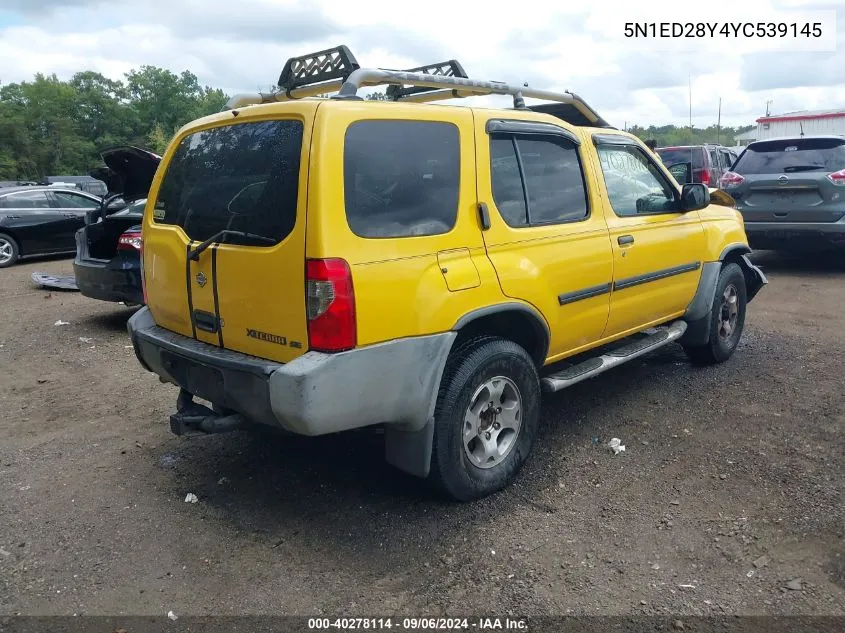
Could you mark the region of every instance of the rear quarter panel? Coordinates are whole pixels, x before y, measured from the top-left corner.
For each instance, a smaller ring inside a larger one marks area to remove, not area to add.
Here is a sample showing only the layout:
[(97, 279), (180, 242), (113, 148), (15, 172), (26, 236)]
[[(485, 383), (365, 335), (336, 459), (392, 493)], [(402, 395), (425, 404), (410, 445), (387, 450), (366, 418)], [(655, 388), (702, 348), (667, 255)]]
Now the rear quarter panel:
[[(471, 109), (431, 105), (332, 101), (324, 104), (317, 113), (312, 144), (306, 238), (306, 256), (310, 258), (340, 257), (348, 262), (352, 270), (359, 346), (398, 338), (431, 334), (450, 330), (460, 317), (476, 308), (503, 302), (494, 271), (484, 249), (477, 213), (476, 175), (474, 156), (473, 115)], [(344, 139), (347, 128), (355, 121), (377, 119), (448, 122), (456, 126), (459, 133), (460, 168), (460, 189), (456, 224), (450, 232), (442, 235), (394, 238), (362, 238), (352, 232), (346, 218), (344, 196)], [(478, 283), (461, 283), (462, 290), (449, 291), (437, 254), (449, 267), (462, 266), (461, 282), (477, 275)]]

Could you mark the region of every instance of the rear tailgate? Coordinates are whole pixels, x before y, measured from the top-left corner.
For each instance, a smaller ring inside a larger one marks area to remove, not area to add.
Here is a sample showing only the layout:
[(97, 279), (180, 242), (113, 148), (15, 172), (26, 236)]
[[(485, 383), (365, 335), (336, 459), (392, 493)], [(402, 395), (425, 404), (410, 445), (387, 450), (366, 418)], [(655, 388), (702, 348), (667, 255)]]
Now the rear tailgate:
[(836, 222), (845, 215), (845, 202), (842, 198), (843, 185), (835, 184), (828, 175), (845, 168), (845, 139), (808, 137), (801, 139), (789, 139), (758, 142), (750, 145), (732, 169), (744, 179), (729, 190), (747, 222), (796, 222), (817, 223)]
[[(305, 297), (305, 222), (310, 131), (319, 101), (302, 101), (247, 109), (213, 116), (179, 135), (172, 146), (152, 187), (144, 225), (144, 266), (149, 308), (158, 326), (223, 348), (286, 363), (307, 351), (307, 327)], [(197, 253), (197, 246), (213, 238), (211, 245)]]

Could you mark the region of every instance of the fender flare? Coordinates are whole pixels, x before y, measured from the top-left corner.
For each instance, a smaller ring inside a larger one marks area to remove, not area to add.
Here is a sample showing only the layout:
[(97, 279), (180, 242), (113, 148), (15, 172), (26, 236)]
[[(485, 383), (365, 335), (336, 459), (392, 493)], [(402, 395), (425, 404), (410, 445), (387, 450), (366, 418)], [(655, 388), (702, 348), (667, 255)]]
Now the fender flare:
[(473, 310), (459, 318), (450, 330), (450, 336), (441, 353), (428, 411), (427, 421), (423, 427), (414, 429), (395, 425), (385, 426), (385, 458), (388, 463), (405, 472), (421, 478), (426, 478), (430, 470), (434, 431), (434, 414), (439, 390), (448, 357), (460, 330), (478, 319), (499, 313), (516, 311), (528, 316), (536, 334), (541, 342), (539, 349), (535, 354), (535, 361), (541, 366), (547, 354), (550, 341), (550, 328), (540, 312), (528, 304), (517, 302), (506, 302)]

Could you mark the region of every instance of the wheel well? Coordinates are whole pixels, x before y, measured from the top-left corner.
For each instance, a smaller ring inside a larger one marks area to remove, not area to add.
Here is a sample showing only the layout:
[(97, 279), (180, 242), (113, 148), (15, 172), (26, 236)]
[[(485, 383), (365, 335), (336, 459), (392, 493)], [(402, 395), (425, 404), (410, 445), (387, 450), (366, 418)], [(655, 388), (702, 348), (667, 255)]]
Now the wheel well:
[(737, 247), (728, 251), (722, 258), (723, 265), (733, 263), (738, 265), (742, 271), (744, 276), (747, 288), (753, 284), (754, 280), (753, 273), (749, 268), (742, 256), (750, 254), (752, 252), (750, 248), (744, 247)]
[(457, 348), (463, 341), (483, 335), (500, 337), (518, 344), (526, 350), (538, 368), (542, 367), (547, 355), (549, 340), (549, 335), (544, 323), (539, 320), (540, 316), (535, 316), (526, 310), (506, 309), (501, 311), (485, 314), (472, 319), (459, 327), (457, 337), (453, 344), (453, 349)]

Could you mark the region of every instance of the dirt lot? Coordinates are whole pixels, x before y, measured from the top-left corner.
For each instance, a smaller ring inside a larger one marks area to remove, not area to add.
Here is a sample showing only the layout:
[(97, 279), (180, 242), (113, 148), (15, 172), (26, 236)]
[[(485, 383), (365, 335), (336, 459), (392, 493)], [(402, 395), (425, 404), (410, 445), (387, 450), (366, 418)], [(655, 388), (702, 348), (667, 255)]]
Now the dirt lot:
[[(545, 400), (539, 443), (515, 486), (496, 496), (468, 506), (447, 503), (430, 494), (424, 484), (383, 464), (380, 437), (367, 433), (313, 440), (236, 434), (180, 439), (170, 434), (167, 421), (177, 393), (143, 370), (134, 358), (124, 327), (131, 310), (83, 298), (76, 293), (49, 293), (32, 287), (31, 271), (71, 272), (70, 260), (36, 261), (0, 273), (0, 613), (49, 614), (333, 614), (337, 615), (418, 614), (845, 614), (845, 406), (842, 395), (845, 348), (845, 263), (803, 263), (763, 253), (758, 259), (770, 276), (770, 284), (750, 306), (746, 334), (735, 358), (718, 368), (694, 369), (675, 346)], [(628, 450), (616, 458), (602, 444), (614, 436), (622, 439)], [(197, 504), (184, 503), (189, 491), (200, 497)]]

